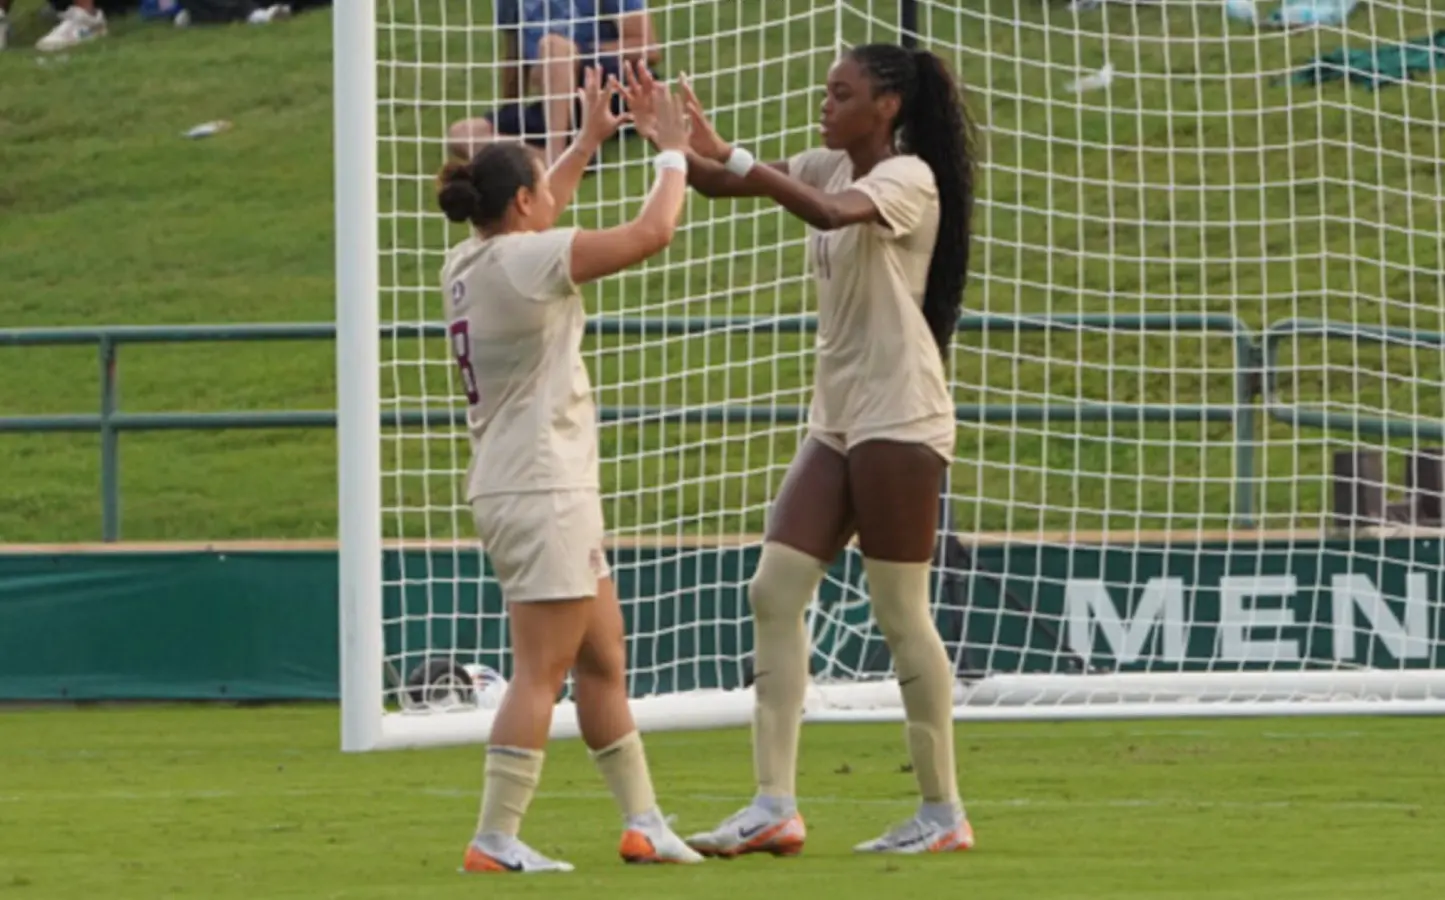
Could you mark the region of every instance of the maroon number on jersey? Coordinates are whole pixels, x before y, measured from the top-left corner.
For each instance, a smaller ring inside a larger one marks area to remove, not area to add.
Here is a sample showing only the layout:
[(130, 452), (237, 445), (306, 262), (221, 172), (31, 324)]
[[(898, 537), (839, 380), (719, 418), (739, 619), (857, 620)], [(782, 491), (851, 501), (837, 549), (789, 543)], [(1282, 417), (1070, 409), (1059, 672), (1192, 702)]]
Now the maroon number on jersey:
[(463, 387), (469, 404), (477, 404), (479, 397), (475, 376), (470, 357), (469, 322), (463, 319), (451, 323), (448, 329), (449, 338), (453, 354), (459, 366)]

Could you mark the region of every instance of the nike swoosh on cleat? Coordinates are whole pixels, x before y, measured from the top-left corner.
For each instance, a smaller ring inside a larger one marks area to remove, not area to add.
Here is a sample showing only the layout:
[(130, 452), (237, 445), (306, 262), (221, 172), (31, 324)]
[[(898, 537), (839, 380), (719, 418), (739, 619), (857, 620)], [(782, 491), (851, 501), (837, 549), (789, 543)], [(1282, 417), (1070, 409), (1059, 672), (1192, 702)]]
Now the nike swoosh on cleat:
[(757, 836), (772, 827), (772, 823), (765, 823), (746, 829), (740, 829), (739, 834), (740, 838), (747, 840)]
[[(523, 864), (519, 862), (509, 862), (493, 857), (488, 857), (488, 860), (493, 863), (501, 869), (510, 872), (521, 873), (526, 871)], [(464, 873), (469, 873), (473, 871), (467, 868), (465, 864), (461, 867), (460, 871)]]

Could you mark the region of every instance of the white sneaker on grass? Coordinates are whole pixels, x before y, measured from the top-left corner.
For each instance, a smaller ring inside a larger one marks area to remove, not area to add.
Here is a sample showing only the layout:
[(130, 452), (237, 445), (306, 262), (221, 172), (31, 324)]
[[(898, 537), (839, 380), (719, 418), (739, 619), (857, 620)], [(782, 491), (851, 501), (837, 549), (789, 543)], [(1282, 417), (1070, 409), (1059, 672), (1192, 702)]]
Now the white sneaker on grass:
[(93, 13), (72, 5), (62, 15), (57, 25), (36, 43), (36, 48), (41, 51), (50, 52), (68, 49), (103, 36), (107, 33), (107, 25), (103, 11), (97, 10)]
[(633, 864), (672, 863), (693, 864), (704, 861), (704, 857), (689, 846), (672, 829), (669, 821), (656, 811), (630, 820), (623, 833), (619, 846), (619, 854), (625, 862)]
[(856, 852), (871, 853), (913, 854), (934, 853), (969, 850), (973, 848), (975, 841), (972, 828), (967, 819), (961, 816), (952, 822), (943, 823), (918, 815), (897, 826), (878, 838), (858, 844), (854, 848)]
[(486, 873), (509, 873), (524, 874), (558, 872), (571, 872), (575, 868), (569, 863), (545, 857), (515, 837), (485, 834), (474, 838), (467, 848), (462, 868), (464, 872), (477, 874)]
[(726, 819), (715, 829), (689, 836), (686, 841), (693, 849), (708, 857), (731, 858), (746, 854), (765, 853), (775, 856), (795, 856), (802, 851), (807, 836), (803, 818), (795, 811), (785, 814), (780, 814), (753, 803)]

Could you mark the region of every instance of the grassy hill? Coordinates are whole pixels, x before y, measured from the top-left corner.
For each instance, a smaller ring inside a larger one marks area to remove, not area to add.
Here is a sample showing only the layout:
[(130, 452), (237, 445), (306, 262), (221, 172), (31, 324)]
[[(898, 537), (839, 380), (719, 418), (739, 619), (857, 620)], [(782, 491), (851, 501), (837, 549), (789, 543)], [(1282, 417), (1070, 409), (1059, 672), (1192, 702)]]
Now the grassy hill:
[[(1322, 51), (1431, 32), (1440, 16), (1368, 7), (1341, 30), (1263, 35), (1226, 23), (1217, 7), (1112, 8), (1075, 17), (1056, 4), (966, 0), (953, 12), (934, 9), (926, 27), (968, 82), (985, 154), (969, 310), (1005, 314), (1227, 314), (1255, 329), (1292, 316), (1443, 332), (1440, 86), (1429, 81), (1382, 90), (1290, 84), (1281, 77)], [(26, 49), (0, 56), (0, 327), (330, 320), (332, 313), (330, 18), (323, 11), (271, 27), (186, 29), (122, 21), (111, 38), (45, 62)], [(1230, 521), (1234, 454), (1226, 422), (1080, 423), (980, 421), (961, 425), (954, 488), (963, 529), (1222, 526)], [(327, 431), (126, 434), (121, 449), (124, 535), (127, 539), (300, 538), (335, 534), (334, 438)], [(460, 237), (430, 216), (428, 185), (447, 120), (491, 94), (491, 73), (464, 64), (491, 58), (483, 8), (448, 0), (383, 27), (382, 145), (383, 318), (406, 322), (436, 318), (433, 272), (447, 241)], [(762, 1), (676, 4), (661, 15), (671, 72), (687, 68), (724, 127), (770, 157), (805, 147), (838, 24), (850, 40), (889, 36), (890, 14), (837, 16), (824, 0), (789, 0), (789, 17), (764, 19)], [(1087, 402), (1216, 405), (1233, 402), (1232, 340), (1180, 333), (1089, 332), (962, 334), (952, 364), (959, 402), (999, 405)], [(609, 513), (618, 530), (731, 532), (756, 528), (798, 437), (793, 424), (611, 425), (604, 431), (605, 477), (618, 496)], [(666, 257), (597, 289), (591, 303), (604, 315), (768, 315), (809, 309), (798, 225), (764, 204), (697, 201), (686, 232)], [(808, 348), (794, 335), (595, 338), (594, 378), (604, 405), (804, 404)], [(121, 408), (130, 411), (324, 409), (334, 405), (334, 354), (326, 343), (123, 347), (120, 358)], [(1284, 342), (1281, 396), (1341, 411), (1441, 420), (1445, 356), (1437, 349), (1299, 340)], [(97, 538), (99, 439), (89, 435), (0, 435), (0, 542)], [(468, 532), (455, 489), (460, 450), (446, 434), (388, 438), (388, 529), (406, 534)], [(1259, 419), (1258, 503), (1265, 525), (1314, 524), (1324, 501), (1331, 437)], [(0, 415), (96, 412), (99, 382), (93, 349), (0, 349)], [(444, 348), (398, 341), (384, 346), (386, 396), (405, 405), (454, 403)], [(584, 186), (577, 218), (585, 226), (617, 219), (645, 187), (643, 167), (622, 164)], [(1064, 83), (1110, 60), (1119, 74), (1108, 91), (1071, 95)], [(236, 127), (208, 141), (182, 140), (190, 126), (223, 117)], [(34, 0), (20, 2), (21, 38), (38, 36)], [(622, 143), (608, 160), (626, 164), (646, 156), (636, 143)]]

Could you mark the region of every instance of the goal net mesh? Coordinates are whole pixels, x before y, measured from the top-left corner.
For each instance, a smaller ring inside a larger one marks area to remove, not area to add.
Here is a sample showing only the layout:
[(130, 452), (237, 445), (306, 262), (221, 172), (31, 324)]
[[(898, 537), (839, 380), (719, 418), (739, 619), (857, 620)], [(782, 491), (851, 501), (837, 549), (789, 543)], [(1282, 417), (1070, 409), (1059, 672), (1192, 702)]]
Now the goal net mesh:
[[(1139, 704), (1146, 711), (1175, 701), (1439, 697), (1438, 688), (1406, 688), (1439, 665), (1440, 544), (1432, 531), (1445, 390), (1441, 92), (1431, 43), (1397, 50), (1445, 25), (1419, 4), (1375, 0), (1350, 10), (1341, 24), (1291, 30), (1270, 23), (1279, 3), (1260, 2), (1250, 23), (1242, 3), (1164, 1), (1074, 6), (1043, 0), (922, 0), (913, 8), (920, 45), (944, 57), (963, 81), (979, 149), (972, 271), (949, 369), (959, 410), (958, 453), (950, 472), (933, 601), (961, 677), (960, 703), (984, 707)], [(601, 415), (601, 473), (613, 564), (627, 616), (630, 689), (640, 699), (746, 686), (751, 637), (745, 590), (769, 504), (803, 435), (811, 380), (813, 291), (803, 258), (804, 226), (769, 201), (690, 199), (677, 239), (665, 254), (583, 290), (593, 325), (584, 349)], [(506, 43), (492, 2), (377, 3), (377, 42), (382, 349), (383, 640), (389, 709), (405, 706), (407, 678), (457, 662), (509, 669), (505, 612), (477, 544), (462, 477), (468, 460), (463, 393), (443, 332), (438, 270), (447, 248), (465, 235), (435, 210), (433, 176), (446, 159), (448, 126), (505, 104)], [(648, 4), (669, 80), (686, 71), (721, 132), (770, 161), (812, 146), (827, 68), (850, 43), (899, 40), (902, 5), (892, 0), (653, 0)], [(867, 612), (860, 558), (852, 548), (836, 561), (811, 613), (818, 709), (849, 707), (848, 686), (886, 685), (890, 662)], [(564, 221), (593, 229), (633, 216), (652, 179), (649, 148), (627, 133), (605, 146)], [(1331, 539), (1339, 486), (1367, 520), (1380, 492), (1394, 527)], [(1033, 676), (1053, 678), (1053, 693), (1029, 688)]]

